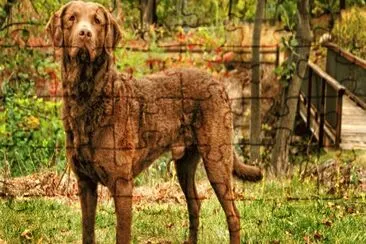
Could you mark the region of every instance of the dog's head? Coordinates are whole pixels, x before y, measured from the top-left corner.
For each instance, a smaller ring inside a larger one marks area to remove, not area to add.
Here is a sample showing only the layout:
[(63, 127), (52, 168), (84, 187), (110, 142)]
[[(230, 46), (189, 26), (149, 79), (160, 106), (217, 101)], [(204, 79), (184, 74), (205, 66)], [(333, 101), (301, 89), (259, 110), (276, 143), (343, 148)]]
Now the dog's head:
[(83, 61), (88, 61), (92, 62), (100, 55), (104, 52), (111, 56), (114, 49), (118, 43), (121, 37), (121, 32), (113, 16), (101, 5), (96, 3), (77, 1), (71, 1), (54, 14), (48, 22), (46, 29), (50, 36), (51, 37), (54, 48), (62, 50), (62, 55), (67, 55), (71, 58), (79, 57)]

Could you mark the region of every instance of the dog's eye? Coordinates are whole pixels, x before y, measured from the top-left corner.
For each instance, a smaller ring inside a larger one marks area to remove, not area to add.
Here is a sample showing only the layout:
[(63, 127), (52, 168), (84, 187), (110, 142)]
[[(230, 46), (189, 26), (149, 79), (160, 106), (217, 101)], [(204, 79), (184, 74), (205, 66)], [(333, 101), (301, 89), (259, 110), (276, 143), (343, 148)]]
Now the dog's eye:
[(69, 17), (69, 21), (74, 21), (75, 20), (75, 16), (73, 15)]
[(95, 17), (95, 23), (99, 25), (101, 22), (99, 18), (97, 17)]

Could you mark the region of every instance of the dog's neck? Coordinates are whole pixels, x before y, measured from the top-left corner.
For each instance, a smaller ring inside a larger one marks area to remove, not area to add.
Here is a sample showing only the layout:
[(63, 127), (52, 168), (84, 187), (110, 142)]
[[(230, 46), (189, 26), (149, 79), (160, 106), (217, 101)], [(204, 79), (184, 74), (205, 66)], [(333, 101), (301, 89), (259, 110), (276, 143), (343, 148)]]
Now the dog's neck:
[(105, 93), (101, 91), (111, 84), (108, 84), (111, 80), (113, 73), (115, 73), (114, 68), (114, 63), (112, 58), (108, 54), (103, 53), (96, 58), (92, 63), (87, 60), (83, 60), (79, 57), (71, 58), (67, 55), (64, 56), (62, 66), (64, 98), (80, 104), (85, 104), (91, 102), (93, 98), (97, 98), (93, 94), (103, 95)]
[(113, 58), (106, 54), (100, 56), (93, 62), (86, 62), (76, 58), (72, 59), (67, 56), (64, 57), (62, 68), (63, 92), (64, 107), (63, 110), (63, 118), (66, 131), (70, 131), (72, 147), (78, 148), (82, 145), (86, 145), (91, 143), (91, 136), (96, 129), (109, 122), (112, 117), (105, 115), (114, 106), (111, 103), (111, 93), (113, 97), (113, 83), (116, 79), (116, 72), (114, 66)]

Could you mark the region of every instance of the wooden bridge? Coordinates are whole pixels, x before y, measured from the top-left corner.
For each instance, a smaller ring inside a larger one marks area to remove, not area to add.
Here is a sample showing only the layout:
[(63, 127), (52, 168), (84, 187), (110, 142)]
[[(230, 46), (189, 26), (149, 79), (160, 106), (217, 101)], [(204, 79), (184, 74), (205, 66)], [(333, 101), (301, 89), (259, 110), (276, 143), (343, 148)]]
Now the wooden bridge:
[(327, 44), (328, 52), (327, 57), (326, 72), (322, 71), (319, 67), (309, 61), (308, 67), (308, 71), (303, 83), (300, 94), (299, 111), (300, 115), (306, 123), (308, 127), (319, 142), (319, 146), (331, 146), (344, 149), (366, 149), (366, 61), (358, 58), (332, 44)]

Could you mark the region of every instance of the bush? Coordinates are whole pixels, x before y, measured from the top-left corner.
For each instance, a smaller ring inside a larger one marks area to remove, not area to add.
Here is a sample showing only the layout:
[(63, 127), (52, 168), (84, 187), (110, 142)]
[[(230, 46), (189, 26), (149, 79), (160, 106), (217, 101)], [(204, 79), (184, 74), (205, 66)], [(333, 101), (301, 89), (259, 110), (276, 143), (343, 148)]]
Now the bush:
[(3, 92), (4, 96), (0, 114), (0, 168), (12, 176), (26, 175), (36, 171), (44, 167), (50, 167), (54, 166), (63, 167), (65, 162), (64, 143), (64, 130), (59, 116), (60, 102), (46, 101), (35, 96), (33, 83), (25, 83), (13, 84), (5, 83), (3, 86)]
[(342, 13), (342, 18), (336, 22), (335, 26), (332, 32), (336, 39), (336, 43), (343, 48), (360, 57), (366, 58), (366, 34), (365, 30), (366, 30), (364, 23), (366, 22), (366, 18), (365, 14), (361, 12), (359, 8), (352, 8), (351, 10), (344, 13)]

